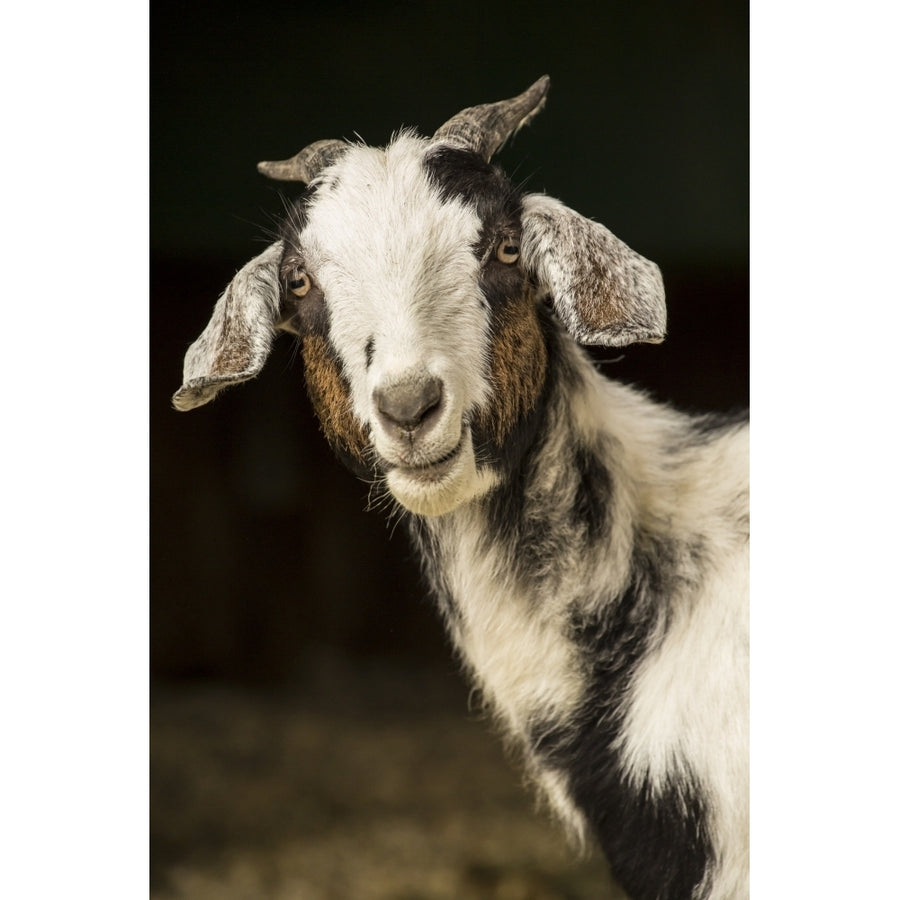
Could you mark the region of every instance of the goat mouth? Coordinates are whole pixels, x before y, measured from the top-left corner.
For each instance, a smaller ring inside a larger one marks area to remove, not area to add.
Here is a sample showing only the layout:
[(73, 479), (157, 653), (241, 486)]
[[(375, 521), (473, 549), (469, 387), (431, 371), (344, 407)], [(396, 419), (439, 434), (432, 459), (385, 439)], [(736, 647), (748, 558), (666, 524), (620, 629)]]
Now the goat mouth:
[(460, 440), (452, 450), (424, 464), (409, 465), (395, 464), (386, 471), (386, 485), (399, 504), (416, 515), (441, 516), (491, 489), (498, 481), (492, 470), (488, 469), (478, 472), (470, 429), (464, 426)]
[(389, 470), (399, 473), (408, 478), (424, 482), (438, 482), (453, 468), (463, 449), (464, 435), (454, 448), (440, 457), (423, 464), (407, 465), (394, 463), (389, 466)]

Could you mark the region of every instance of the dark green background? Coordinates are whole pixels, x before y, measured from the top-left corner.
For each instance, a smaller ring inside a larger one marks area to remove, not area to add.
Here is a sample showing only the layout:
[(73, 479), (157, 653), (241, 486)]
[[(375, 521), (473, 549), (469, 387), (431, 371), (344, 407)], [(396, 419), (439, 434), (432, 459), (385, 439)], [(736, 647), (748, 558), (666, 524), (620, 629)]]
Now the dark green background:
[(380, 513), (363, 513), (367, 488), (333, 462), (307, 406), (300, 365), (287, 338), (280, 339), (262, 377), (189, 414), (170, 408), (185, 349), (204, 326), (214, 303), (236, 269), (263, 247), (283, 205), (278, 186), (256, 173), (256, 161), (288, 157), (314, 139), (358, 136), (381, 145), (403, 124), (431, 132), (460, 108), (517, 94), (544, 72), (553, 80), (547, 108), (498, 158), (509, 173), (603, 223), (662, 268), (668, 294), (670, 338), (662, 346), (631, 348), (605, 371), (685, 408), (724, 409), (748, 403), (748, 209), (749, 127), (748, 8), (742, 2), (559, 4), (555, 3), (375, 4), (352, 2), (195, 6), (154, 3), (151, 7), (151, 663), (157, 678), (203, 677), (276, 682), (303, 679), (329, 656), (363, 655), (451, 666), (435, 615), (428, 606), (401, 527), (392, 537)]

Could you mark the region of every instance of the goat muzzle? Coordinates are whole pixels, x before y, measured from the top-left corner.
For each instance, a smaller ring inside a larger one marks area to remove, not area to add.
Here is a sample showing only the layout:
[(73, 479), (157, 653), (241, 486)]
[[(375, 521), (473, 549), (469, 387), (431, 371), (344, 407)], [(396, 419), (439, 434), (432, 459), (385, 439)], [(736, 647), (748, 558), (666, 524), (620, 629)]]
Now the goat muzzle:
[(443, 407), (443, 382), (431, 375), (425, 377), (409, 378), (373, 390), (374, 406), (382, 427), (388, 434), (396, 438), (405, 439), (412, 443), (431, 430), (440, 418)]

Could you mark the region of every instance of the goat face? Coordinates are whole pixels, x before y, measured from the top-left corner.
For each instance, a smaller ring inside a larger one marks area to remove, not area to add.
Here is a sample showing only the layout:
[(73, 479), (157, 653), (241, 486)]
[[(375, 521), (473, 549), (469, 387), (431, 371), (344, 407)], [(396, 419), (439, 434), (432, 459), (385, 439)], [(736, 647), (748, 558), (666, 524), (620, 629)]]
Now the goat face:
[(637, 340), (661, 340), (664, 332), (665, 308), (659, 271), (603, 228), (545, 195), (521, 195), (489, 160), (499, 145), (542, 107), (549, 81), (542, 79), (517, 98), (462, 111), (427, 140), (405, 131), (383, 149), (321, 141), (284, 163), (260, 163), (260, 170), (273, 177), (309, 184), (287, 219), (280, 240), (241, 270), (218, 303), (210, 324), (185, 357), (185, 384), (173, 399), (177, 408), (188, 409), (207, 401), (227, 384), (253, 377), (264, 363), (275, 328), (293, 332), (300, 338), (308, 390), (326, 435), (340, 457), (362, 476), (382, 474), (393, 497), (413, 514), (442, 515), (490, 489), (502, 475), (496, 465), (511, 434), (536, 409), (548, 369), (545, 302), (550, 299), (561, 323), (581, 342), (619, 345)]
[(546, 352), (538, 325), (536, 289), (520, 263), (521, 199), (503, 175), (469, 150), (430, 147), (423, 139), (403, 134), (384, 150), (350, 147), (299, 203), (285, 227), (280, 273), (284, 327), (299, 334), (309, 392), (330, 442), (360, 470), (368, 464), (384, 474), (392, 495), (411, 512), (434, 515), (446, 512), (487, 490), (497, 477), (478, 449), (502, 445), (513, 423), (533, 409), (543, 381)]

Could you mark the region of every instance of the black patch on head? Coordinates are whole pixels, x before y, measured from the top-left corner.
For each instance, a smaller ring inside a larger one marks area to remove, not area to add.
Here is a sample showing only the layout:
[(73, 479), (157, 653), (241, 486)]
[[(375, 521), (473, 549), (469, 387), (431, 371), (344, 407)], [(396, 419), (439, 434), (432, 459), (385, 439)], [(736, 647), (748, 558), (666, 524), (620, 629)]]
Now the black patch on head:
[[(519, 240), (522, 197), (520, 190), (516, 188), (499, 167), (490, 164), (474, 151), (440, 146), (426, 154), (424, 168), (430, 180), (438, 189), (443, 201), (459, 200), (473, 207), (482, 223), (480, 233), (472, 252), (481, 260), (490, 252), (497, 267), (505, 268), (508, 275), (520, 271), (518, 266), (504, 264), (493, 258), (493, 251), (503, 237)], [(503, 296), (510, 296), (511, 286), (498, 288)], [(494, 268), (489, 261), (488, 268)]]
[(503, 210), (515, 213), (521, 204), (520, 194), (499, 167), (490, 164), (474, 151), (450, 147), (440, 146), (426, 154), (424, 166), (429, 178), (438, 187), (442, 200), (458, 199), (474, 207), (482, 220)]
[(370, 336), (367, 341), (364, 349), (366, 365), (367, 370), (371, 365), (373, 360), (375, 341), (373, 336)]
[(531, 732), (531, 748), (544, 765), (566, 773), (573, 801), (585, 817), (604, 850), (614, 874), (633, 900), (689, 900), (712, 861), (713, 853), (704, 794), (691, 772), (674, 773), (661, 789), (654, 791), (646, 780), (636, 784), (625, 776), (617, 750), (629, 688), (640, 662), (664, 629), (672, 594), (678, 588), (677, 561), (685, 555), (678, 543), (645, 535), (640, 537), (632, 562), (630, 584), (620, 597), (595, 617), (585, 617), (579, 604), (570, 621), (570, 637), (580, 649), (589, 687), (578, 712), (564, 723), (536, 723)]

